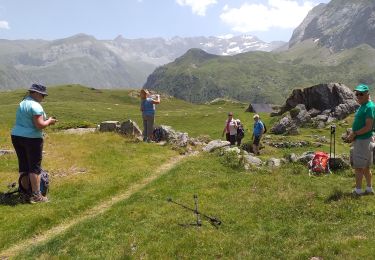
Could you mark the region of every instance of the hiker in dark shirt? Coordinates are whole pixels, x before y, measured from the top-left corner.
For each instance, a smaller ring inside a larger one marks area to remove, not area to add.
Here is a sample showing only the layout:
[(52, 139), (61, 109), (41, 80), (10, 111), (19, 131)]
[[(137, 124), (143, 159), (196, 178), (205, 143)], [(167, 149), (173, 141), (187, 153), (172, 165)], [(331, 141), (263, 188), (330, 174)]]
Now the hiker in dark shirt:
[(237, 125), (237, 133), (236, 137), (237, 145), (239, 148), (241, 144), (241, 142), (244, 137), (245, 130), (240, 120), (241, 119), (237, 119), (236, 121)]

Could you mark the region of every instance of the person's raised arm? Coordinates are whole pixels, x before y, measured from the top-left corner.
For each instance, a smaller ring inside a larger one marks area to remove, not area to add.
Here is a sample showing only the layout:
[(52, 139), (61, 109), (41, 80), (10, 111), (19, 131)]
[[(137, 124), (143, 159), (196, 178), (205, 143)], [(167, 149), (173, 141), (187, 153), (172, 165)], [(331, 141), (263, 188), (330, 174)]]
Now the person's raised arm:
[(158, 93), (156, 96), (156, 99), (152, 98), (152, 103), (155, 104), (160, 104), (160, 96)]

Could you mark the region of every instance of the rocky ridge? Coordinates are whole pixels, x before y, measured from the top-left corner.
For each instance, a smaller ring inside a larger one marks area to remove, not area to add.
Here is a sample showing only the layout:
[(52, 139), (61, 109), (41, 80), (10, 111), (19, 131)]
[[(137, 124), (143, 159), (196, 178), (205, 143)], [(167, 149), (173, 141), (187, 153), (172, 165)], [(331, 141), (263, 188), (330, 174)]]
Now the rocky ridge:
[(333, 52), (338, 52), (344, 49), (352, 48), (362, 44), (367, 44), (375, 48), (375, 2), (367, 0), (332, 0), (327, 4), (321, 4), (312, 9), (304, 20), (294, 31), (289, 43), (289, 48), (307, 39), (311, 39), (323, 46), (327, 47)]

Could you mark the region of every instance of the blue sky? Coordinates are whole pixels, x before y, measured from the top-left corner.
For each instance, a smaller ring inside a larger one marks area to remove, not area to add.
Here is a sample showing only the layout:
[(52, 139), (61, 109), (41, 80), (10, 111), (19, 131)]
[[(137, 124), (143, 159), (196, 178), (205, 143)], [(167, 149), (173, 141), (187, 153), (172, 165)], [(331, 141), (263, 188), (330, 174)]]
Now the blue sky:
[(300, 24), (309, 10), (317, 4), (330, 2), (327, 0), (0, 0), (0, 39), (45, 39), (50, 40), (68, 37), (80, 33), (92, 35), (99, 39), (114, 39), (119, 34), (128, 39), (157, 37), (170, 38), (174, 36), (188, 37), (193, 36), (215, 36), (249, 34), (254, 35), (265, 41), (283, 40), (288, 41), (292, 34), (294, 28)]

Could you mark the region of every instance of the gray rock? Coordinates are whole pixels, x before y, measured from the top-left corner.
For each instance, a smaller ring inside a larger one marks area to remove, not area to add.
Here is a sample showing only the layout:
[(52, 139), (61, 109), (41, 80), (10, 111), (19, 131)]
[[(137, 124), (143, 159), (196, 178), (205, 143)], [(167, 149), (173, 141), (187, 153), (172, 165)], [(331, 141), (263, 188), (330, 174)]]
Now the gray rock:
[(263, 162), (262, 161), (262, 160), (257, 157), (250, 155), (244, 155), (244, 157), (243, 157), (245, 160), (245, 164), (247, 163), (251, 165), (260, 166), (261, 166)]
[(336, 121), (337, 119), (335, 117), (329, 116), (326, 123), (329, 124), (330, 124)]
[(16, 152), (13, 150), (4, 149), (0, 149), (0, 157), (2, 155), (13, 154)]
[(95, 128), (71, 128), (69, 129), (62, 130), (63, 133), (70, 134), (75, 134), (80, 135), (88, 133), (92, 133), (98, 130)]
[(312, 160), (314, 156), (314, 152), (312, 151), (307, 151), (309, 152), (304, 152), (302, 155), (297, 158), (297, 161), (301, 163), (306, 164), (311, 160)]
[(318, 121), (317, 128), (321, 129), (325, 128), (325, 123), (322, 121), (320, 121), (319, 123)]
[(267, 160), (266, 165), (270, 167), (280, 167), (281, 165), (281, 160), (276, 158), (271, 158)]
[(225, 147), (226, 146), (230, 146), (230, 142), (228, 141), (216, 140), (214, 140), (210, 142), (209, 143), (201, 149), (206, 152), (211, 152), (219, 148)]
[(122, 123), (120, 127), (119, 132), (126, 135), (136, 136), (140, 136), (142, 135), (142, 131), (141, 130), (137, 124), (137, 123), (129, 119), (129, 120), (126, 121)]
[(350, 114), (354, 112), (359, 106), (356, 101), (353, 91), (344, 85), (340, 83), (331, 83), (327, 84), (320, 84), (310, 87), (302, 89), (294, 89), (292, 93), (288, 98), (285, 103), (281, 108), (278, 114), (280, 115), (296, 107), (303, 108), (302, 103), (308, 111), (315, 109), (321, 111), (323, 115), (331, 116), (338, 119), (342, 119), (346, 117)]
[(326, 4), (320, 4), (314, 7), (308, 14), (303, 21), (294, 31), (289, 43), (289, 48), (298, 43), (305, 41), (312, 40), (318, 41), (319, 46), (323, 46), (331, 52), (338, 52), (344, 49), (352, 49), (357, 46), (366, 44), (375, 49), (375, 27), (374, 23), (375, 11), (375, 1), (351, 1), (331, 1)]
[(328, 117), (331, 113), (331, 109), (327, 109), (323, 111), (322, 114), (322, 115), (326, 115)]
[(288, 155), (287, 155), (285, 159), (288, 161), (286, 162), (297, 162), (297, 158), (296, 154), (292, 153)]
[(350, 134), (351, 134), (352, 130), (351, 128), (347, 128), (345, 133), (342, 134), (341, 137), (342, 140), (347, 143), (348, 141), (347, 139)]
[(291, 119), (288, 117), (283, 117), (279, 122), (272, 126), (270, 132), (274, 134), (283, 134), (287, 131), (287, 127), (291, 124)]
[(330, 161), (330, 170), (338, 170), (349, 169), (350, 167), (350, 162), (341, 157), (337, 157), (335, 158), (331, 158)]
[(173, 143), (180, 147), (186, 147), (188, 145), (189, 139), (188, 135), (187, 133), (183, 133), (177, 132), (176, 137), (173, 141)]
[(118, 121), (105, 121), (101, 122), (99, 127), (99, 131), (104, 132), (115, 132), (119, 130), (120, 126), (120, 122)]
[(308, 111), (308, 112), (311, 118), (315, 117), (321, 113), (321, 111), (317, 109), (313, 108)]
[[(178, 132), (174, 130), (171, 126), (163, 125), (162, 125), (158, 127), (161, 128), (161, 141), (165, 141), (169, 143), (173, 144), (180, 147), (185, 147), (191, 142), (189, 138), (187, 133)], [(198, 143), (195, 143), (195, 145), (198, 145)]]
[(303, 104), (297, 104), (296, 107), (297, 108), (301, 111), (302, 110), (306, 110), (306, 106)]
[(299, 135), (299, 131), (297, 127), (293, 122), (287, 129), (286, 134), (289, 135)]
[(311, 122), (311, 117), (309, 113), (305, 110), (300, 110), (300, 111), (297, 116), (295, 120), (296, 124), (299, 125), (303, 126), (306, 125), (306, 124)]
[(328, 116), (323, 114), (319, 115), (318, 114), (315, 118), (316, 120), (326, 122), (328, 118)]

